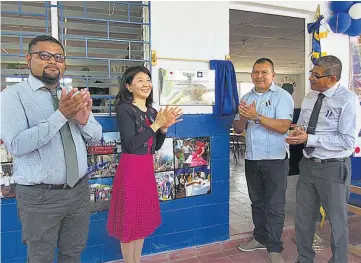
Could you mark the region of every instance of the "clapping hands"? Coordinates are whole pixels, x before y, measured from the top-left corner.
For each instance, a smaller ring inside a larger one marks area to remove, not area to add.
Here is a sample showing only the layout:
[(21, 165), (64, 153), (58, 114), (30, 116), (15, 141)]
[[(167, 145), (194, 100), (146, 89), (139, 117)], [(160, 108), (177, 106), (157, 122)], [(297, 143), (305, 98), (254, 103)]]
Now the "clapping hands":
[(160, 109), (156, 117), (155, 123), (156, 122), (159, 126), (161, 128), (166, 129), (174, 124), (182, 121), (184, 119), (178, 119), (183, 115), (183, 111), (181, 108), (177, 107), (173, 107), (165, 106), (167, 107), (163, 110), (164, 109)]
[(286, 138), (286, 142), (289, 144), (295, 145), (296, 144), (301, 144), (307, 142), (308, 138), (308, 135), (302, 126), (296, 125), (291, 125), (292, 130), (289, 132), (289, 136)]
[(92, 107), (92, 99), (90, 98), (90, 94), (87, 89), (83, 89), (78, 92), (78, 88), (74, 88), (66, 94), (66, 88), (62, 88), (61, 97), (59, 101), (59, 111), (68, 119), (72, 119), (76, 120), (80, 124), (84, 125), (87, 123)]
[(248, 105), (246, 103), (243, 99), (238, 107), (239, 114), (249, 120), (255, 120), (258, 118), (258, 114), (256, 110), (256, 103), (254, 100), (252, 104)]

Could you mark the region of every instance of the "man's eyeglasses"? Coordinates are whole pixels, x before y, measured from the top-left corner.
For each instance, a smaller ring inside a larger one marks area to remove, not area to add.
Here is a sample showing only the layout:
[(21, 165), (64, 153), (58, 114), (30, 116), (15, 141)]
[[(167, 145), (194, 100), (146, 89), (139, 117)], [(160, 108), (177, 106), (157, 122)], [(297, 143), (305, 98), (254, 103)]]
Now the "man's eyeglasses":
[(51, 59), (51, 57), (54, 57), (55, 61), (61, 63), (63, 63), (65, 61), (66, 57), (62, 54), (54, 54), (44, 51), (40, 51), (38, 52), (33, 52), (29, 53), (30, 55), (34, 54), (38, 54), (40, 59), (42, 60), (46, 60), (47, 61)]
[(330, 77), (334, 75), (326, 75), (322, 76), (316, 75), (311, 71), (309, 72), (310, 76), (311, 77), (317, 79), (325, 78), (326, 77)]

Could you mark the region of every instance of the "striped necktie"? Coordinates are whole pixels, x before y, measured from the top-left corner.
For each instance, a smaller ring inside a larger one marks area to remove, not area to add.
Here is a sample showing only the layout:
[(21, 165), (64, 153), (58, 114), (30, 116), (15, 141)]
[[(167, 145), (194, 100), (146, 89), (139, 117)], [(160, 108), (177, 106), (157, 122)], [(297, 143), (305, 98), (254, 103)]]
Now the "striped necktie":
[[(310, 117), (309, 123), (306, 132), (308, 134), (315, 134), (317, 122), (318, 122), (318, 119), (322, 104), (322, 101), (325, 96), (323, 93), (320, 93), (319, 92), (317, 101), (316, 101)], [(305, 147), (304, 150), (306, 151), (307, 155), (311, 154), (314, 150), (314, 147)]]

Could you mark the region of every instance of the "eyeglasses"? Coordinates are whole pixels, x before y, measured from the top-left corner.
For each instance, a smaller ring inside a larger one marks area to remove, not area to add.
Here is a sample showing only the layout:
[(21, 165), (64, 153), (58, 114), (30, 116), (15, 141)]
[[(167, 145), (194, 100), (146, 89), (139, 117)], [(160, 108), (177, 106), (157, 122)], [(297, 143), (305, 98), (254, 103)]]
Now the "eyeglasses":
[(310, 76), (311, 77), (317, 79), (325, 78), (326, 77), (330, 77), (334, 75), (326, 75), (322, 76), (314, 75), (315, 74), (311, 71), (309, 72)]
[(30, 55), (34, 54), (38, 54), (40, 59), (42, 60), (46, 60), (47, 61), (51, 59), (51, 57), (54, 57), (55, 61), (61, 63), (63, 63), (65, 61), (66, 57), (62, 54), (54, 54), (44, 51), (38, 51), (40, 52), (35, 52), (29, 53)]

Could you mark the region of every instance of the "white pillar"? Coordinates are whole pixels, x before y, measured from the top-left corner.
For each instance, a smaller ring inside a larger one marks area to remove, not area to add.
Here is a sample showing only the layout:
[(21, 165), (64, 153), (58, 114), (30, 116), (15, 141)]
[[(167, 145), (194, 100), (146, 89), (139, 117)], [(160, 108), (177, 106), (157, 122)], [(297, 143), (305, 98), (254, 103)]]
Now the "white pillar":
[(51, 1), (51, 34), (55, 39), (59, 40), (58, 20), (58, 12), (57, 1)]

